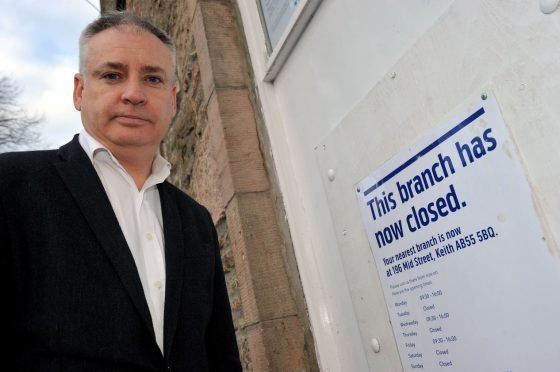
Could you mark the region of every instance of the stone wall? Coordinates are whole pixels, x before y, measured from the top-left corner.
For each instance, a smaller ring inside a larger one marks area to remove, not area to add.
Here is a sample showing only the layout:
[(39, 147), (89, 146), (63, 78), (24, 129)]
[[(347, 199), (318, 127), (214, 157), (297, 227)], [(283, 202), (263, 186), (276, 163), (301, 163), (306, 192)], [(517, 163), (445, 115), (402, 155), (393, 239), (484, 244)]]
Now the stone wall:
[[(226, 0), (127, 0), (126, 7), (149, 20), (169, 33), (177, 45), (177, 74), (180, 85), (178, 113), (162, 146), (162, 153), (173, 165), (171, 181), (209, 209), (219, 234), (227, 283), (243, 366), (246, 371), (311, 371), (318, 370), (303, 294), (284, 216), (280, 194), (277, 188), (273, 164), (269, 154), (266, 131), (260, 116), (242, 31), (239, 25), (235, 2)], [(115, 9), (116, 1), (102, 1), (102, 11)]]

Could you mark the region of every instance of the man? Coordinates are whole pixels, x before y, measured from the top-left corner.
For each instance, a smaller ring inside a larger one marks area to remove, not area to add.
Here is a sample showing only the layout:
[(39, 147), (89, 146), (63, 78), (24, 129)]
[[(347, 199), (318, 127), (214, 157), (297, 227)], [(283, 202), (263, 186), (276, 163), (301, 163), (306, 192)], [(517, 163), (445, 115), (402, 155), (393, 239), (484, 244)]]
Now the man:
[(0, 246), (2, 250), (0, 273), (4, 288), (1, 314), (5, 325), (2, 332), (7, 345), (2, 348), (2, 370), (10, 371), (241, 371), (215, 229), (208, 211), (164, 180), (169, 174), (169, 164), (159, 155), (158, 148), (176, 111), (175, 51), (172, 42), (165, 33), (130, 13), (108, 13), (88, 25), (80, 37), (80, 73), (74, 77), (74, 105), (81, 113), (84, 130), (60, 150), (4, 154), (0, 156)]

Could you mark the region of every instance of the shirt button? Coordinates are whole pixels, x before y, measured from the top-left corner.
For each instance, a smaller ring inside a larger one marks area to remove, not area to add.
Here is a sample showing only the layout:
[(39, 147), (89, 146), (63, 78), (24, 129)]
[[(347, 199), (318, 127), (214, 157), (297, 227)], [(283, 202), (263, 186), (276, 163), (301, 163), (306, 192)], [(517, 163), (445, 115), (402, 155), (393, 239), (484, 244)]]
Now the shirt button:
[(146, 235), (146, 239), (149, 241), (150, 241), (154, 238), (153, 237), (151, 233), (147, 233)]
[(154, 283), (155, 288), (159, 289), (160, 290), (161, 290), (163, 285), (162, 282), (163, 281), (159, 281), (159, 280)]

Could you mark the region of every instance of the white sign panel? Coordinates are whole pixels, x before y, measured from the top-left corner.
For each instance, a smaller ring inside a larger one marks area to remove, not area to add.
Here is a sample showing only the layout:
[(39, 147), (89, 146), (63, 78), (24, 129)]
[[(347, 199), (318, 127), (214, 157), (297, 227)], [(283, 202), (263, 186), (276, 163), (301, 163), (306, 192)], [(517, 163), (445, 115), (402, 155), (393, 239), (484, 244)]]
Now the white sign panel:
[(560, 267), (556, 258), (549, 252), (537, 219), (529, 188), (495, 98), (491, 95), (477, 102), (466, 112), (386, 163), (357, 185), (361, 212), (383, 287), (404, 371), (554, 371), (560, 364)]

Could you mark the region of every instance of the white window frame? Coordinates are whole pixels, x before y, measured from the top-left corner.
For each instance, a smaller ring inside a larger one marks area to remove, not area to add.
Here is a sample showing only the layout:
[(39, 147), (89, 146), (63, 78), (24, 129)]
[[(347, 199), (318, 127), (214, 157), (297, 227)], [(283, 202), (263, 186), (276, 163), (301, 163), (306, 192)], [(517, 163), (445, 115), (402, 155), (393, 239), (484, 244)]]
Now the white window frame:
[(259, 9), (262, 26), (269, 53), (266, 58), (266, 68), (263, 80), (267, 82), (273, 82), (283, 66), (304, 30), (320, 4), (323, 0), (301, 0), (294, 11), (277, 44), (272, 48), (269, 44), (268, 32), (261, 9), (260, 0), (255, 0)]

